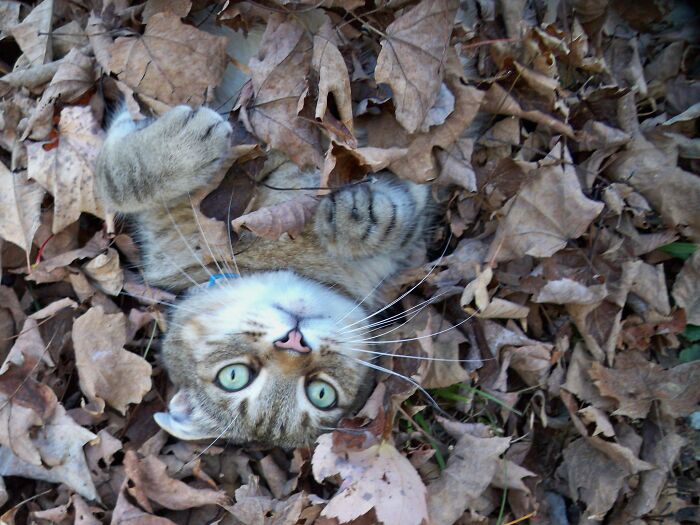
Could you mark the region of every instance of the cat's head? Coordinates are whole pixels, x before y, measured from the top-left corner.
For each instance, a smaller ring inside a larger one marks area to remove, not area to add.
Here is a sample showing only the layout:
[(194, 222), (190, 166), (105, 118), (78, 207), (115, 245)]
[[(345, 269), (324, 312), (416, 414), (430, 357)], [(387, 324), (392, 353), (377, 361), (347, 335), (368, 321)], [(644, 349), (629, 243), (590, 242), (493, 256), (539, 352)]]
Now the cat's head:
[(220, 280), (213, 286), (195, 291), (179, 303), (175, 309), (170, 329), (164, 341), (162, 356), (169, 375), (178, 390), (169, 405), (168, 412), (155, 415), (157, 423), (172, 435), (187, 440), (223, 438), (239, 443), (255, 442), (286, 447), (310, 445), (320, 433), (335, 426), (341, 417), (362, 405), (372, 387), (371, 369), (364, 364), (371, 356), (362, 343), (349, 341), (359, 340), (367, 313), (352, 300), (333, 290), (288, 271), (254, 274), (234, 279)]

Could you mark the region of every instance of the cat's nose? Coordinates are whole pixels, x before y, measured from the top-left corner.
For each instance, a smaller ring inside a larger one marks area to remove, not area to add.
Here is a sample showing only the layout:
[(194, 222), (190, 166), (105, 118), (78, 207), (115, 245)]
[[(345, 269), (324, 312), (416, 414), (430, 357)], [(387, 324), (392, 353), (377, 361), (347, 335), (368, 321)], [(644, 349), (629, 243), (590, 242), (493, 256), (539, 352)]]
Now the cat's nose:
[(274, 342), (274, 346), (280, 349), (286, 349), (295, 351), (304, 354), (311, 352), (311, 348), (307, 344), (301, 332), (297, 328), (293, 329), (280, 339)]

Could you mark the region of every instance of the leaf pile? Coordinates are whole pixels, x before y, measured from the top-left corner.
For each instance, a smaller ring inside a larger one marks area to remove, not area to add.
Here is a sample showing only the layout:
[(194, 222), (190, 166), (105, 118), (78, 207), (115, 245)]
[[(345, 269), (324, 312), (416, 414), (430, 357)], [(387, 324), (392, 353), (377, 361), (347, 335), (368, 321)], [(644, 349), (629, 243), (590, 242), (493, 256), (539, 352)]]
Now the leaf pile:
[[(584, 524), (697, 523), (700, 377), (700, 81), (698, 15), (691, 3), (663, 1), (381, 0), (172, 1), (0, 2), (0, 158), (0, 476), (2, 523), (67, 524), (128, 523), (317, 524)], [(406, 314), (381, 349), (390, 355), (378, 363), (389, 370), (361, 412), (318, 440), (316, 448), (290, 451), (178, 442), (158, 429), (151, 415), (164, 409), (171, 391), (157, 356), (171, 295), (138, 279), (139, 255), (126, 223), (106, 213), (94, 190), (94, 163), (102, 142), (108, 108), (120, 98), (135, 118), (160, 114), (176, 104), (205, 104), (227, 114), (236, 131), (235, 162), (217, 191), (197, 199), (206, 232), (225, 238), (227, 214), (207, 209), (215, 202), (233, 204), (233, 228), (275, 238), (300, 232), (316, 200), (288, 191), (280, 202), (245, 214), (274, 148), (301, 165), (322, 170), (322, 193), (384, 168), (415, 182), (430, 182), (440, 210), (428, 263), (399, 275)]]

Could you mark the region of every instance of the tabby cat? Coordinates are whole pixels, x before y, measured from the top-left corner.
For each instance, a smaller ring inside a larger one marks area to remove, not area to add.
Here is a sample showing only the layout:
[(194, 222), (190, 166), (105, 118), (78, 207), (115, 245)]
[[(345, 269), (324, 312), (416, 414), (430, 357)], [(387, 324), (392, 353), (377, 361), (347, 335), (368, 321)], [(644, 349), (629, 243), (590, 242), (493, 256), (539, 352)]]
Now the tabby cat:
[[(126, 110), (118, 114), (110, 127), (97, 166), (98, 189), (110, 209), (130, 215), (136, 226), (144, 264), (143, 275), (149, 284), (184, 292), (173, 309), (171, 326), (163, 342), (162, 361), (177, 390), (165, 413), (156, 414), (157, 423), (172, 435), (187, 440), (223, 438), (236, 443), (253, 442), (286, 447), (310, 445), (322, 431), (333, 428), (342, 416), (362, 405), (372, 387), (373, 355), (362, 334), (377, 318), (368, 317), (387, 303), (390, 280), (416, 250), (423, 252), (430, 188), (397, 179), (384, 172), (361, 183), (344, 187), (322, 197), (312, 222), (300, 236), (272, 241), (258, 237), (234, 257), (232, 249), (216, 255), (216, 263), (202, 264), (207, 247), (200, 245), (200, 225), (194, 216), (191, 195), (215, 178), (231, 147), (231, 126), (215, 111), (203, 107), (195, 109), (182, 105), (151, 121), (133, 121)], [(305, 171), (286, 161), (271, 169), (255, 205), (259, 207), (282, 202), (298, 192), (275, 191), (266, 187), (311, 187), (319, 185), (319, 171)], [(235, 275), (215, 275), (235, 266)]]

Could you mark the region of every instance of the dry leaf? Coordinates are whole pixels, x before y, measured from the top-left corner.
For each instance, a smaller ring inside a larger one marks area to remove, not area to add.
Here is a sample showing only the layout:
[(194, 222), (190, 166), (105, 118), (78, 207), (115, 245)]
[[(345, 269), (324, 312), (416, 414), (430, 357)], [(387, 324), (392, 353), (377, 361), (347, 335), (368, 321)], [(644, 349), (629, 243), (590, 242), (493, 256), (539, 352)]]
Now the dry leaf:
[(120, 490), (117, 501), (112, 513), (111, 525), (131, 525), (135, 524), (144, 525), (176, 525), (174, 521), (147, 513), (137, 507), (130, 502), (131, 498), (128, 494), (127, 489), (128, 479), (125, 479)]
[(244, 229), (248, 230), (256, 235), (277, 240), (282, 234), (286, 233), (293, 238), (302, 232), (307, 222), (311, 219), (318, 204), (318, 198), (308, 195), (302, 195), (272, 206), (263, 207), (235, 219), (230, 223), (237, 233)]
[(56, 483), (64, 483), (87, 499), (92, 500), (97, 498), (97, 493), (88, 468), (83, 451), (83, 446), (97, 437), (93, 434), (79, 425), (67, 415), (63, 407), (58, 405), (49, 420), (40, 428), (36, 432), (32, 440), (41, 457), (41, 465), (34, 465), (26, 462), (13, 455), (9, 448), (0, 448), (0, 475), (13, 476), (19, 476)]
[[(466, 343), (466, 338), (448, 322), (436, 315), (429, 315), (428, 321), (424, 330), (416, 332), (416, 336), (422, 338), (418, 340), (427, 357), (441, 359), (445, 361), (424, 361), (418, 374), (421, 378), (420, 384), (425, 388), (440, 388), (463, 382), (470, 378), (468, 373), (459, 361), (460, 357), (459, 347), (462, 343)], [(426, 337), (439, 331), (443, 333), (433, 337)]]
[(453, 525), (473, 501), (481, 496), (492, 481), (497, 469), (503, 468), (502, 460), (498, 457), (508, 449), (510, 442), (510, 438), (485, 438), (475, 437), (469, 434), (464, 434), (459, 439), (452, 452), (445, 468), (438, 479), (434, 481), (428, 486), (430, 523), (434, 525)]
[(406, 155), (391, 163), (389, 168), (399, 176), (405, 179), (420, 183), (431, 181), (438, 177), (440, 170), (435, 161), (434, 150), (444, 150), (449, 153), (454, 144), (473, 120), (479, 109), (484, 93), (473, 87), (462, 85), (458, 79), (453, 79), (447, 83), (455, 97), (455, 109), (452, 114), (448, 116), (443, 124), (434, 128), (428, 133), (418, 134), (410, 141)]
[(388, 26), (385, 32), (387, 38), (381, 41), (382, 48), (377, 59), (375, 74), (376, 81), (389, 84), (392, 88), (397, 120), (409, 133), (428, 132), (427, 116), (437, 99), (442, 83), (447, 50), (458, 5), (457, 0), (424, 0), (420, 3), (404, 13)]
[[(251, 133), (285, 154), (294, 162), (300, 166), (309, 165), (321, 166), (323, 161), (320, 152), (319, 134), (314, 124), (296, 114), (299, 99), (306, 88), (306, 77), (311, 67), (312, 45), (303, 27), (291, 19), (286, 21), (282, 16), (275, 14), (270, 17), (260, 45), (258, 56), (250, 59), (251, 81), (250, 104), (242, 114)], [(244, 103), (248, 101), (242, 96)]]
[(548, 281), (543, 288), (538, 291), (532, 298), (533, 302), (539, 303), (599, 305), (608, 294), (607, 289), (605, 285), (598, 285), (586, 286), (578, 282), (568, 278), (563, 278), (555, 280)]
[(166, 464), (154, 456), (148, 456), (140, 460), (134, 451), (127, 451), (124, 458), (126, 474), (133, 484), (126, 489), (146, 511), (153, 512), (149, 500), (170, 509), (181, 510), (206, 505), (225, 505), (229, 503), (229, 499), (224, 492), (208, 489), (196, 489), (180, 481), (169, 477), (166, 471)]
[(44, 64), (52, 60), (53, 56), (50, 38), (52, 24), (52, 19), (54, 12), (54, 0), (45, 0), (34, 7), (21, 23), (10, 28), (10, 32), (21, 49), (28, 64), (33, 65)]
[(419, 525), (428, 518), (425, 487), (420, 477), (406, 457), (400, 454), (389, 442), (383, 441), (364, 450), (347, 450), (339, 455), (332, 450), (332, 434), (324, 434), (318, 438), (312, 461), (314, 478), (320, 483), (326, 478), (339, 474), (343, 481), (338, 491), (322, 511), (321, 516), (337, 518), (340, 523), (351, 521), (374, 509), (378, 520), (387, 525)]
[(696, 361), (679, 365), (666, 371), (656, 363), (648, 361), (636, 352), (627, 352), (617, 356), (614, 369), (604, 367), (599, 363), (594, 363), (590, 371), (591, 377), (600, 391), (601, 395), (614, 398), (619, 405), (612, 415), (623, 415), (633, 418), (646, 418), (653, 401), (657, 401), (661, 412), (675, 418), (686, 416), (695, 411), (700, 400), (700, 362)]
[(151, 366), (145, 359), (122, 348), (126, 343), (126, 317), (121, 313), (108, 315), (99, 307), (93, 307), (75, 321), (72, 333), (73, 342), (81, 389), (90, 403), (85, 409), (98, 414), (102, 413), (106, 403), (124, 415), (128, 404), (140, 402), (145, 394), (151, 387)]
[(180, 18), (186, 17), (190, 11), (193, 3), (189, 0), (147, 0), (142, 13), (142, 19), (146, 24), (154, 14), (165, 12), (169, 12), (176, 15)]
[(219, 84), (222, 78), (226, 62), (226, 38), (212, 35), (181, 22), (180, 17), (169, 12), (154, 14), (149, 20), (144, 35), (135, 37), (122, 37), (117, 39), (111, 49), (110, 69), (121, 80), (137, 93), (150, 97), (169, 105), (184, 103), (199, 105), (205, 103), (207, 90)]
[(604, 205), (586, 198), (583, 194), (575, 173), (560, 166), (548, 166), (538, 169), (533, 179), (522, 187), (516, 196), (507, 202), (503, 210), (504, 219), (499, 223), (498, 229), (487, 258), (499, 261), (504, 261), (527, 255), (538, 257), (548, 257), (565, 247), (568, 240), (580, 237), (594, 218), (600, 213)]
[(329, 18), (326, 23), (320, 28), (320, 34), (315, 36), (313, 42), (312, 67), (318, 76), (319, 80), (318, 89), (318, 97), (315, 112), (316, 119), (322, 121), (326, 114), (329, 94), (333, 97), (341, 122), (352, 136), (354, 130), (350, 84), (348, 70), (342, 55), (332, 40), (332, 31)]
[[(460, 304), (466, 313), (482, 318), (516, 318), (520, 319), (528, 317), (529, 307), (521, 305), (502, 299), (495, 297), (491, 297), (487, 289), (488, 284), (493, 280), (493, 271), (490, 266), (485, 268), (483, 272), (477, 272), (477, 277), (466, 286), (463, 292), (460, 300)], [(476, 305), (476, 309), (469, 306), (473, 300)]]
[(676, 304), (685, 310), (687, 321), (692, 324), (700, 325), (700, 250), (696, 250), (694, 254), (686, 261), (681, 271), (678, 275), (672, 289), (672, 294)]
[(77, 220), (83, 211), (104, 218), (103, 206), (96, 195), (94, 181), (94, 170), (97, 157), (103, 141), (104, 133), (97, 123), (89, 107), (65, 107), (60, 114), (58, 146), (47, 151), (42, 144), (31, 144), (27, 145), (28, 157), (28, 176), (39, 183), (54, 196), (54, 219), (51, 232), (56, 233)]
[(33, 238), (40, 224), (41, 205), (44, 194), (43, 190), (37, 183), (26, 181), (26, 172), (12, 173), (6, 168), (4, 164), (0, 163), (0, 237), (17, 245), (26, 252), (28, 257), (31, 250)]

